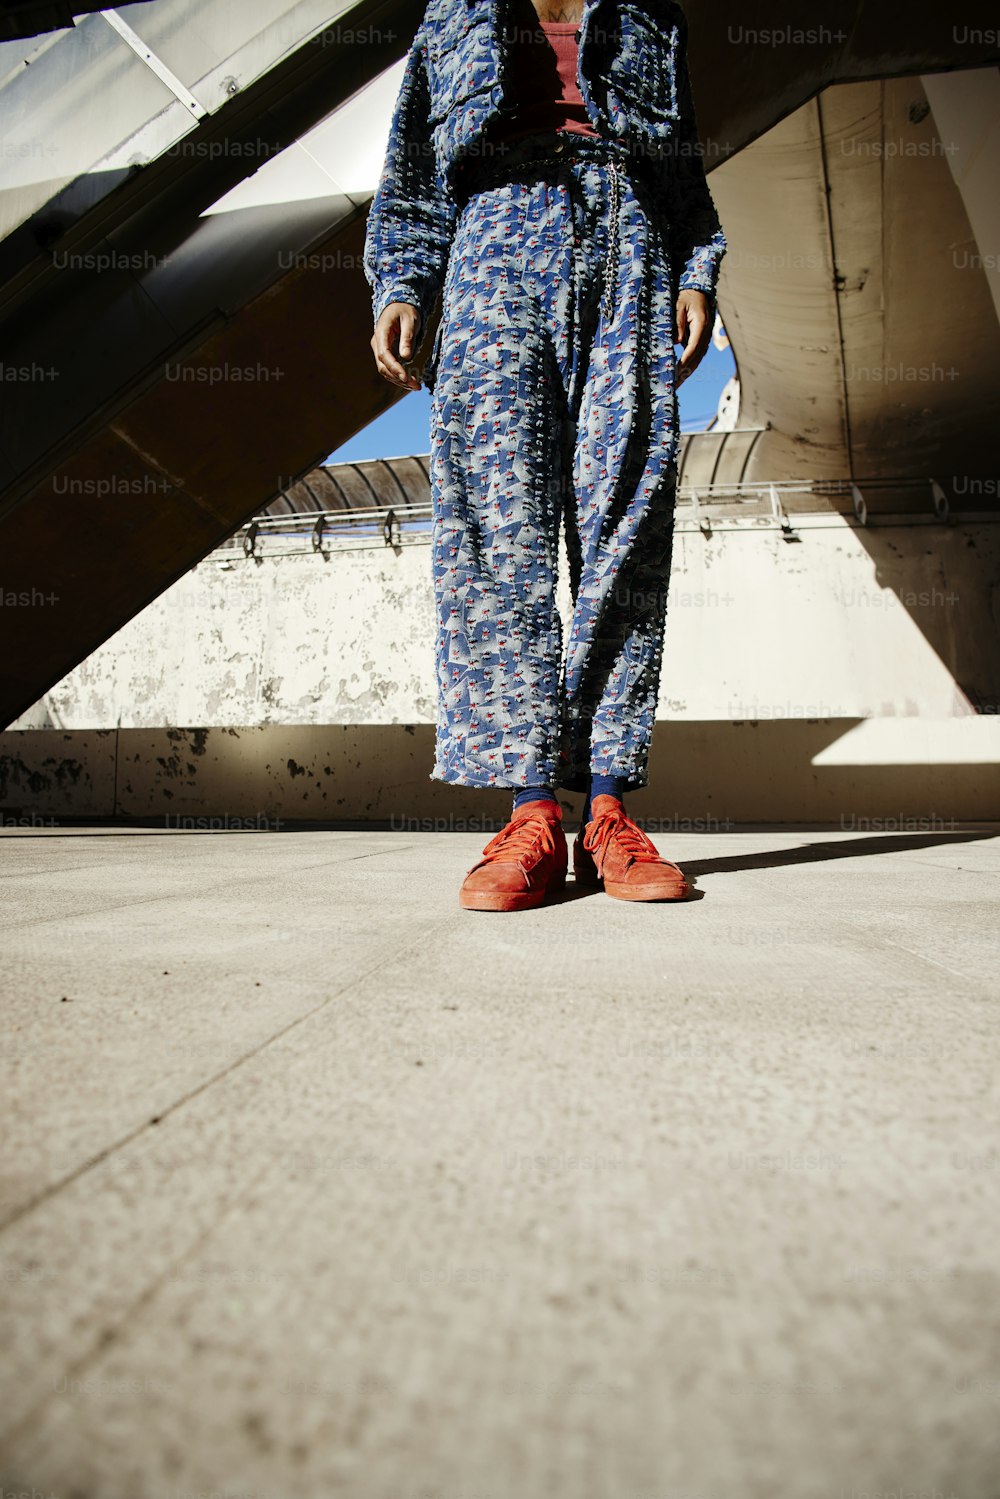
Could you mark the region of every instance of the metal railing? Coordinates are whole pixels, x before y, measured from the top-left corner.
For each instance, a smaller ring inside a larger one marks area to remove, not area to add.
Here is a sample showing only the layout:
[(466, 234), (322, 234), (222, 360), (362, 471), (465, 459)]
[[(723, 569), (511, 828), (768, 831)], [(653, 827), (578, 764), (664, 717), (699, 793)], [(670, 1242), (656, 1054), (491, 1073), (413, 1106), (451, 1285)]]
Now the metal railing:
[[(678, 488), (676, 529), (708, 535), (714, 530), (742, 527), (746, 520), (754, 519), (756, 530), (778, 531), (790, 538), (799, 529), (814, 529), (825, 524), (867, 527), (873, 519), (869, 502), (887, 493), (913, 492), (913, 507), (882, 512), (878, 517), (879, 524), (898, 526), (944, 524), (966, 513), (954, 510), (942, 486), (935, 479), (879, 478), (857, 483), (849, 479), (698, 484), (689, 482)], [(224, 567), (242, 560), (261, 561), (312, 554), (327, 557), (343, 552), (427, 545), (431, 541), (432, 502), (427, 502), (256, 517), (211, 554), (209, 559)], [(968, 513), (978, 521), (1000, 520), (1000, 510), (985, 508)]]

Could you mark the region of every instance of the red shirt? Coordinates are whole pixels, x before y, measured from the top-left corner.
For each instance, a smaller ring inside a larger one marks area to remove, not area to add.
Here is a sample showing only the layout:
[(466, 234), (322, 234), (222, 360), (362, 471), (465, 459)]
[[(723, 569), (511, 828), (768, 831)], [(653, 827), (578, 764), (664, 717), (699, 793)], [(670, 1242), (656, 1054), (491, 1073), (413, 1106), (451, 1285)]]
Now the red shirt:
[(494, 120), (488, 133), (493, 140), (508, 139), (532, 132), (558, 130), (595, 136), (599, 133), (590, 121), (577, 84), (578, 22), (546, 22), (536, 20), (535, 27), (519, 24), (510, 31), (510, 87), (519, 103), (516, 113)]

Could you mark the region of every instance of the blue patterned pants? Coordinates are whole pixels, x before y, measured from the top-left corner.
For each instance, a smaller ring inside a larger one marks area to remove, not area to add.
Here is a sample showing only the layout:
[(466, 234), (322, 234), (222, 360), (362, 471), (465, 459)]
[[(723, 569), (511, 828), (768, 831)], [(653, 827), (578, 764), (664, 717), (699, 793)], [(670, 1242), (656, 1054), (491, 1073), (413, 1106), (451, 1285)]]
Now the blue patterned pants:
[[(659, 684), (672, 542), (679, 437), (674, 386), (673, 309), (666, 244), (641, 182), (611, 168), (609, 141), (570, 142), (557, 167), (538, 166), (507, 180), (474, 188), (459, 212), (444, 284), (442, 317), (424, 378), (432, 393), (431, 455), (438, 717), (434, 779), (466, 786), (518, 787), (546, 783), (585, 791), (591, 771), (619, 777), (628, 788), (644, 786)], [(565, 536), (573, 611), (566, 647), (555, 597), (561, 522)], [(601, 305), (609, 237), (611, 241), (611, 309)], [(553, 136), (534, 138), (525, 149), (535, 157), (551, 155)], [(617, 231), (611, 232), (612, 175), (620, 184)]]

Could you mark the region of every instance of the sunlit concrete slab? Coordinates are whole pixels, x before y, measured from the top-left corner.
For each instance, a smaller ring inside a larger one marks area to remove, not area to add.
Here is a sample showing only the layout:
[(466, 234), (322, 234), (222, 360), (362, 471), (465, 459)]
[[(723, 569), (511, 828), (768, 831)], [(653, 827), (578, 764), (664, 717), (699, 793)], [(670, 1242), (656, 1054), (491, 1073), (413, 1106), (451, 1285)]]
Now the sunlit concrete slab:
[(767, 830), (660, 836), (696, 885), (688, 902), (641, 908), (592, 894), (512, 917), (459, 911), (455, 891), (485, 835), (395, 832), (197, 833), (136, 828), (8, 829), (0, 840), (6, 1034), (0, 1067), (6, 1145), (0, 1194), (3, 1488), (104, 1499), (187, 1494), (421, 1496), (852, 1495), (898, 1491), (993, 1499), (997, 1469), (998, 1205), (996, 1134), (996, 926), (1000, 831), (996, 825), (901, 833)]

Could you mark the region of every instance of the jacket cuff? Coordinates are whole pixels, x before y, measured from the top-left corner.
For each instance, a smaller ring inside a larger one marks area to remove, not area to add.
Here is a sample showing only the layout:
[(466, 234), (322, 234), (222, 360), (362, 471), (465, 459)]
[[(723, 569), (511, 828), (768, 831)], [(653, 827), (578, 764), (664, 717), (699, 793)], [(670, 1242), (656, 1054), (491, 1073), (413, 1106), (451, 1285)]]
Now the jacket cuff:
[(714, 306), (717, 299), (717, 286), (726, 245), (724, 236), (720, 230), (707, 244), (697, 246), (682, 268), (677, 287), (678, 291), (689, 289), (701, 291), (709, 298)]
[(677, 286), (677, 293), (687, 290), (695, 290), (704, 294), (711, 310), (715, 311), (717, 304), (717, 290), (712, 281), (701, 276), (686, 273), (681, 276)]
[(392, 302), (402, 302), (418, 308), (421, 318), (417, 337), (421, 337), (429, 321), (432, 308), (428, 306), (424, 294), (414, 286), (399, 282), (386, 284), (373, 296), (373, 326), (377, 324), (382, 313)]

